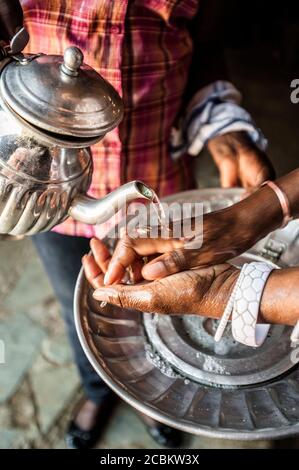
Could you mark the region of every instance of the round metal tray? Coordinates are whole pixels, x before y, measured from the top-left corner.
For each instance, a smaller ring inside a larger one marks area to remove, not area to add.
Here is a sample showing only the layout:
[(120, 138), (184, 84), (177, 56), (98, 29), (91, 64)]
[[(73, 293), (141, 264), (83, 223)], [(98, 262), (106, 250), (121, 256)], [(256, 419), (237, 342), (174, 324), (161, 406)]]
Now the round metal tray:
[[(83, 348), (95, 370), (110, 387), (128, 403), (148, 415), (171, 426), (193, 434), (232, 439), (247, 440), (284, 437), (299, 433), (299, 372), (290, 359), (291, 350), (289, 340), (290, 328), (282, 326), (272, 326), (268, 340), (261, 348), (250, 348), (234, 343), (228, 332), (217, 346), (212, 339), (216, 325), (215, 321), (194, 316), (160, 316), (122, 309), (109, 305), (103, 308), (92, 298), (92, 291), (81, 271), (78, 279), (75, 296), (75, 318), (78, 334)], [(205, 201), (205, 210), (216, 210), (239, 200), (240, 190), (211, 189), (194, 191), (173, 196), (167, 200)], [(234, 264), (242, 264), (245, 260), (240, 257)], [(252, 253), (244, 256), (256, 257)]]
[[(267, 340), (260, 348), (249, 348), (235, 341), (231, 334), (230, 328), (227, 328), (220, 342), (216, 343), (214, 337), (219, 321), (197, 316), (186, 315), (178, 316), (153, 315), (145, 313), (143, 321), (147, 340), (148, 359), (157, 364), (167, 364), (168, 368), (179, 376), (204, 384), (229, 388), (253, 385), (266, 382), (279, 376), (294, 367), (291, 357), (292, 350), (290, 340), (292, 328), (280, 325), (272, 326), (269, 331)], [(233, 265), (240, 266), (249, 261), (265, 261), (262, 257), (247, 253), (232, 261)]]

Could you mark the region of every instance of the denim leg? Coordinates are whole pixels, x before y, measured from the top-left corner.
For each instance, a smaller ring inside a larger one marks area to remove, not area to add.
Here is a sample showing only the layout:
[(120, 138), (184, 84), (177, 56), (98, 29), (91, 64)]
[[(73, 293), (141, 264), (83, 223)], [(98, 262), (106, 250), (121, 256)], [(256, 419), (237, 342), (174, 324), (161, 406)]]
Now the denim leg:
[(86, 395), (89, 399), (97, 403), (107, 396), (112, 393), (108, 386), (98, 376), (89, 362), (80, 344), (75, 327), (73, 311), (73, 300), (74, 290), (78, 274), (81, 267), (81, 257), (89, 251), (89, 240), (83, 237), (74, 237), (58, 234), (54, 232), (47, 232), (35, 235), (32, 238), (38, 253), (41, 258), (58, 300), (60, 302), (69, 337), (72, 347), (76, 364), (78, 368)]

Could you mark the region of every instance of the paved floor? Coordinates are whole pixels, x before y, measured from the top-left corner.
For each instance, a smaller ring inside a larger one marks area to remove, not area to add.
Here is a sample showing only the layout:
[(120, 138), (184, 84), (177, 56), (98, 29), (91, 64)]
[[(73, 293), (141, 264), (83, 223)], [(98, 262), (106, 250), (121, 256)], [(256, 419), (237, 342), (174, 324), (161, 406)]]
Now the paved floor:
[[(80, 387), (77, 373), (74, 366), (56, 301), (30, 240), (25, 240), (17, 242), (0, 241), (0, 354), (5, 352), (5, 364), (0, 355), (0, 448), (65, 448), (63, 436), (70, 410), (80, 395)], [(229, 54), (230, 68), (236, 84), (244, 93), (245, 103), (269, 139), (270, 147), (269, 152), (280, 175), (299, 165), (298, 128), (299, 107), (290, 103), (289, 96), (290, 91), (289, 86), (291, 79), (275, 61), (267, 51), (260, 51), (260, 60), (249, 50), (241, 53), (236, 51)], [(98, 447), (113, 448), (152, 448), (156, 447), (132, 409), (121, 402), (114, 411), (106, 431)], [(297, 440), (275, 442), (248, 442), (223, 441), (189, 436), (185, 443), (185, 447), (198, 448), (240, 448), (299, 447)], [(207, 155), (204, 155), (195, 162), (200, 186), (214, 186), (218, 185), (217, 174)]]

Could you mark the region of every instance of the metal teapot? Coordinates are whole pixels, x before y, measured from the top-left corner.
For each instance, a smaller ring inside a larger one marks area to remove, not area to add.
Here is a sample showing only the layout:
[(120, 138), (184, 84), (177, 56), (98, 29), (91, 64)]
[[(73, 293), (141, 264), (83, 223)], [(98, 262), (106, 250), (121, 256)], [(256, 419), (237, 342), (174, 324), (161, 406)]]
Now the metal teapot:
[(0, 233), (16, 236), (33, 234), (49, 230), (70, 216), (79, 221), (89, 224), (99, 224), (110, 218), (119, 209), (128, 202), (137, 198), (153, 199), (153, 192), (141, 182), (135, 181), (123, 185), (100, 201), (86, 196), (92, 177), (92, 160), (89, 146), (101, 140), (107, 133), (118, 125), (123, 115), (123, 107), (121, 99), (115, 89), (94, 70), (83, 62), (83, 53), (76, 47), (67, 48), (63, 56), (39, 54), (29, 55), (21, 53), (29, 38), (25, 29), (21, 28), (7, 47), (0, 47)]

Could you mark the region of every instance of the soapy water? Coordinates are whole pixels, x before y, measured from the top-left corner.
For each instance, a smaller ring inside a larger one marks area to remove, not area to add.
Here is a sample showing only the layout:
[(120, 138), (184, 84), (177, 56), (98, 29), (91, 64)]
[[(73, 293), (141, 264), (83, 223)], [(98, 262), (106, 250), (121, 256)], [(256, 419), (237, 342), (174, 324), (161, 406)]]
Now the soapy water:
[[(228, 327), (225, 331), (221, 341), (217, 343), (214, 340), (214, 335), (218, 325), (219, 321), (217, 320), (204, 318), (197, 316), (186, 315), (181, 320), (183, 329), (193, 342), (200, 348), (204, 345), (205, 349), (219, 356), (225, 356), (237, 349), (238, 349), (238, 344), (234, 340), (231, 335)], [(197, 358), (201, 357), (201, 353), (197, 352)]]
[(145, 345), (145, 351), (146, 359), (154, 366), (158, 369), (159, 369), (162, 374), (168, 377), (176, 379), (177, 378), (181, 378), (181, 376), (163, 359), (161, 357), (148, 342)]
[[(211, 320), (208, 326), (204, 325), (206, 319), (195, 316), (186, 315), (181, 318), (179, 329), (183, 329), (187, 335), (195, 342), (200, 349), (196, 352), (195, 356), (198, 360), (198, 366), (200, 370), (217, 375), (230, 375), (225, 366), (221, 361), (220, 357), (228, 354), (231, 350), (232, 341), (230, 337), (221, 339), (221, 343), (216, 344), (213, 339), (213, 333), (217, 326), (217, 321)], [(184, 384), (188, 385), (191, 381), (188, 377), (182, 370), (178, 371), (167, 358), (167, 353), (161, 354), (151, 341), (159, 326), (159, 322), (164, 320), (159, 314), (151, 315), (150, 329), (145, 335), (145, 345), (146, 359), (150, 362), (164, 375), (171, 377), (178, 377), (184, 379)], [(211, 351), (208, 353), (201, 350), (202, 347)], [(219, 356), (217, 358), (210, 354), (213, 353)], [(209, 345), (207, 348), (207, 341)]]
[[(171, 378), (176, 379), (180, 378), (184, 380), (184, 384), (187, 385), (191, 382), (179, 373), (164, 359), (161, 356), (149, 341), (146, 335), (145, 338), (145, 355), (147, 360), (164, 375)], [(156, 314), (152, 316), (152, 325), (156, 330), (159, 320), (159, 316), (160, 315)]]
[[(151, 363), (155, 367), (164, 375), (171, 378), (177, 379), (179, 378), (184, 379), (184, 385), (190, 385), (191, 380), (179, 373), (163, 358), (161, 356), (150, 343), (146, 339), (145, 346), (145, 354), (147, 361)], [(203, 371), (217, 373), (215, 374), (229, 375), (225, 368), (218, 363), (212, 356), (206, 356), (202, 367)]]
[(225, 367), (221, 366), (212, 356), (206, 356), (204, 362), (203, 366), (203, 370), (207, 372), (212, 372), (218, 374), (224, 375), (229, 375), (226, 371)]

